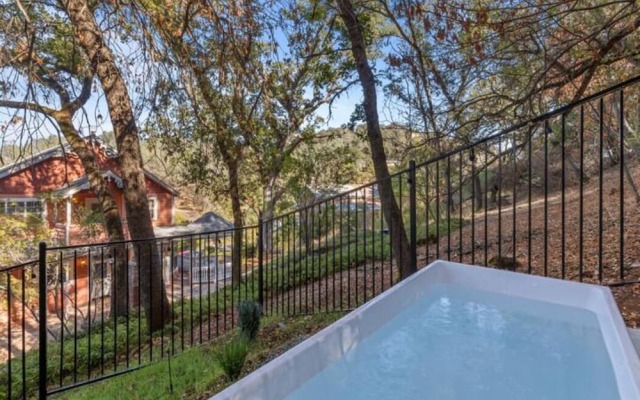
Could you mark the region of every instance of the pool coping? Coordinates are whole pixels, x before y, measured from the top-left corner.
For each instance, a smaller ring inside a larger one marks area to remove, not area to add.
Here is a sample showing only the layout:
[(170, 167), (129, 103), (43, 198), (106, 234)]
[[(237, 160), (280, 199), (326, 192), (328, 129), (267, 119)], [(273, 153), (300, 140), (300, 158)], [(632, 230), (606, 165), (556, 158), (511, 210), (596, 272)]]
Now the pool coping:
[(636, 351), (639, 355), (640, 357), (640, 329), (636, 328), (627, 328), (628, 333), (632, 343)]
[[(464, 273), (463, 285), (483, 289), (489, 286), (491, 291), (509, 295), (571, 306), (589, 310), (597, 315), (608, 352), (611, 359), (621, 400), (640, 400), (640, 360), (609, 288), (600, 286), (461, 264), (438, 260), (434, 262), (358, 308), (209, 399), (212, 400), (239, 400), (244, 399), (267, 400), (283, 398), (348, 351), (394, 315), (397, 311), (418, 298), (431, 285), (438, 282), (454, 281), (460, 283), (460, 272)], [(382, 302), (389, 303), (387, 308)]]

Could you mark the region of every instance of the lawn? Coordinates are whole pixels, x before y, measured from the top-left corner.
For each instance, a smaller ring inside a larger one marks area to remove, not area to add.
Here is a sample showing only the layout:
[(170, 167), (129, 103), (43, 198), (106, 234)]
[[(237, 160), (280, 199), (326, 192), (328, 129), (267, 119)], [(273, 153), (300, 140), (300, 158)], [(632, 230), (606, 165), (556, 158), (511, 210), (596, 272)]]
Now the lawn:
[[(223, 389), (231, 383), (226, 378), (214, 359), (213, 353), (232, 337), (233, 333), (223, 336), (209, 343), (192, 348), (170, 359), (171, 376), (169, 372), (169, 359), (152, 364), (137, 371), (53, 396), (54, 399), (92, 400), (97, 399), (172, 399), (204, 399)], [(272, 317), (264, 319), (257, 339), (252, 346), (242, 373), (243, 376), (276, 357), (341, 317), (343, 313), (322, 314), (288, 318), (280, 317)], [(173, 387), (171, 392), (170, 381)]]

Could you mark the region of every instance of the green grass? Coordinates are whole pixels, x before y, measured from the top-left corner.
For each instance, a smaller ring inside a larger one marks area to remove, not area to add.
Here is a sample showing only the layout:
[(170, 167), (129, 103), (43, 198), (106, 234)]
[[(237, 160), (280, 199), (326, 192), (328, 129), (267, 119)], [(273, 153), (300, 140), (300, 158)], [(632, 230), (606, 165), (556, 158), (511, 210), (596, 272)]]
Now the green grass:
[[(120, 319), (117, 324), (117, 334), (114, 333), (113, 322), (104, 324), (104, 329), (100, 328), (100, 332), (96, 332), (98, 326), (91, 326), (94, 331), (91, 335), (86, 333), (78, 334), (78, 341), (65, 340), (61, 350), (59, 342), (49, 342), (47, 350), (47, 366), (49, 381), (59, 383), (61, 374), (63, 386), (72, 383), (74, 369), (79, 380), (86, 379), (89, 365), (93, 368), (92, 374), (96, 374), (99, 365), (104, 362), (105, 370), (113, 369), (114, 361), (120, 366), (120, 357), (127, 349), (127, 337), (130, 348), (138, 345), (138, 331), (141, 335), (143, 343), (148, 336), (148, 332), (145, 320), (141, 318), (139, 326), (137, 317), (129, 320), (129, 330), (127, 335), (126, 322)], [(25, 368), (27, 397), (35, 396), (37, 390), (38, 370), (38, 349), (27, 352), (25, 359)], [(21, 360), (15, 359), (12, 366), (12, 387), (13, 397), (22, 398), (22, 365)], [(0, 398), (7, 398), (7, 392), (8, 367), (6, 363), (0, 369)], [(91, 352), (89, 352), (89, 344), (91, 340)]]
[(265, 290), (285, 290), (299, 285), (308, 283), (339, 271), (344, 270), (375, 260), (388, 259), (391, 254), (388, 236), (378, 234), (372, 235), (370, 231), (366, 233), (362, 232), (352, 233), (343, 239), (340, 247), (340, 239), (336, 238), (335, 249), (332, 240), (328, 243), (322, 243), (312, 252), (303, 252), (303, 256), (293, 256), (276, 259), (267, 265), (265, 277)]
[[(195, 334), (199, 333), (200, 323), (209, 318), (207, 305), (203, 302), (201, 315), (198, 301), (187, 301), (174, 303), (173, 312), (174, 320), (166, 325), (162, 332), (156, 332), (150, 337), (145, 318), (134, 315), (127, 320), (120, 317), (115, 325), (113, 320), (105, 320), (104, 324), (92, 324), (92, 334), (85, 331), (79, 333), (75, 341), (73, 335), (66, 332), (61, 350), (60, 341), (49, 341), (47, 349), (47, 366), (49, 383), (59, 386), (62, 380), (62, 386), (73, 384), (75, 370), (77, 380), (81, 382), (89, 377), (101, 376), (103, 366), (105, 374), (144, 364), (160, 359), (160, 338), (164, 335), (165, 349), (172, 338), (175, 352), (180, 352), (183, 346), (181, 327), (184, 327), (184, 348), (191, 347), (192, 326)], [(26, 393), (27, 397), (34, 397), (37, 391), (39, 357), (37, 348), (26, 353), (25, 358)], [(22, 360), (14, 359), (11, 366), (12, 398), (22, 398)], [(7, 398), (8, 364), (3, 364), (0, 368), (0, 398)], [(208, 337), (208, 330), (203, 327), (203, 334)], [(148, 345), (151, 339), (155, 344), (152, 348)], [(59, 329), (53, 328), (54, 333), (59, 334)], [(138, 352), (139, 347), (142, 351)]]
[(65, 399), (161, 399), (180, 398), (181, 396), (173, 396), (177, 393), (184, 395), (200, 393), (215, 384), (221, 375), (221, 370), (213, 360), (211, 349), (203, 347), (190, 349), (171, 360), (174, 395), (170, 393), (169, 376), (169, 362), (165, 360), (150, 365), (137, 371), (82, 388), (63, 393), (52, 398)]
[(248, 354), (250, 350), (251, 343), (247, 336), (243, 334), (239, 334), (230, 340), (218, 351), (214, 352), (214, 360), (223, 371), (229, 381), (235, 381), (241, 374)]
[[(205, 345), (192, 348), (171, 359), (173, 392), (170, 391), (169, 368), (169, 360), (164, 360), (150, 365), (139, 370), (85, 387), (66, 392), (51, 398), (58, 399), (83, 400), (106, 399), (130, 399), (135, 400), (150, 399), (194, 399), (207, 398), (230, 384), (225, 378), (222, 370), (214, 360), (215, 352), (220, 350), (227, 341), (233, 339), (230, 333)], [(241, 375), (245, 375), (279, 354), (341, 317), (343, 313), (332, 313), (292, 318), (266, 318), (256, 341), (252, 346)]]

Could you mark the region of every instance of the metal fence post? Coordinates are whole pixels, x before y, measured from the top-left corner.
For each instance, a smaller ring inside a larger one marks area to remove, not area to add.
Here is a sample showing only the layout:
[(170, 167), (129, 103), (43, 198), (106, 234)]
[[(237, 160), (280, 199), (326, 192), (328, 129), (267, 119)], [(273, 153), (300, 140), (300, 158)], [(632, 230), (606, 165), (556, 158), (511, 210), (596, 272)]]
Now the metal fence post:
[(39, 377), (38, 381), (39, 391), (39, 400), (45, 400), (47, 396), (47, 323), (46, 319), (47, 307), (47, 281), (46, 260), (47, 246), (46, 242), (40, 242), (39, 247), (39, 256), (38, 260), (39, 264), (38, 276), (39, 286), (39, 357)]
[(410, 190), (409, 197), (410, 239), (410, 269), (416, 272), (417, 268), (417, 210), (416, 187), (416, 172), (415, 161), (411, 160), (409, 163), (409, 180)]
[(264, 311), (264, 272), (263, 268), (264, 246), (264, 239), (263, 224), (262, 215), (260, 215), (258, 223), (258, 302)]

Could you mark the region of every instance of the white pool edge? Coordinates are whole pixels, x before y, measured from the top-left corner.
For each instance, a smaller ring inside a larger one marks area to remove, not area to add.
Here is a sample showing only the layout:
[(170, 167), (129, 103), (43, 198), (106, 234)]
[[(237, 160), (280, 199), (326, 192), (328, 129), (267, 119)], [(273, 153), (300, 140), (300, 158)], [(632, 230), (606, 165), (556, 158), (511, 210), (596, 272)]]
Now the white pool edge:
[[(431, 285), (439, 282), (450, 281), (503, 294), (577, 307), (595, 312), (599, 321), (602, 333), (613, 367), (620, 394), (622, 400), (640, 400), (640, 359), (634, 348), (617, 306), (609, 288), (600, 286), (472, 266), (443, 261), (436, 261), (340, 319), (209, 399), (212, 400), (270, 400), (281, 399), (347, 352), (355, 345), (392, 317)], [(467, 277), (460, 282), (460, 275)], [(426, 277), (431, 279), (421, 282)]]

